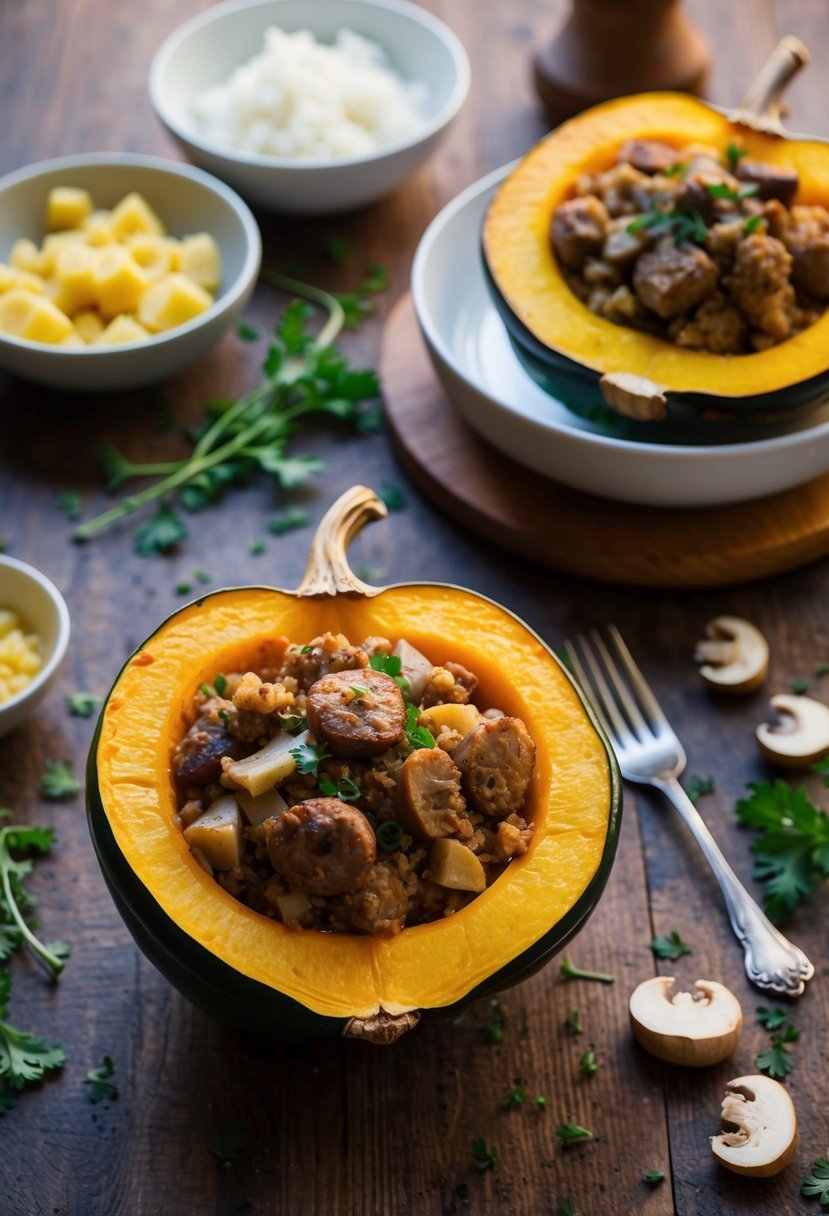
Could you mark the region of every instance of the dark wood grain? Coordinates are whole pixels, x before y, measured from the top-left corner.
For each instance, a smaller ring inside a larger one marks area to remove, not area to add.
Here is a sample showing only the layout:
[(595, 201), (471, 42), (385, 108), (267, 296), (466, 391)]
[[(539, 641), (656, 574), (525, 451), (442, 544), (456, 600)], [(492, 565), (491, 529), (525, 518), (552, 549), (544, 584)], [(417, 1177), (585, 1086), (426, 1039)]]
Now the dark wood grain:
[[(73, 688), (105, 693), (126, 654), (181, 601), (174, 588), (201, 566), (215, 585), (264, 581), (291, 587), (301, 578), (311, 528), (276, 539), (265, 529), (280, 500), (264, 482), (240, 489), (220, 508), (189, 518), (190, 536), (176, 557), (138, 558), (125, 525), (78, 549), (54, 500), (58, 488), (78, 489), (88, 516), (106, 504), (93, 452), (107, 438), (137, 457), (172, 459), (181, 445), (175, 430), (157, 431), (161, 396), (155, 392), (99, 398), (63, 396), (5, 378), (0, 381), (0, 529), (12, 554), (36, 564), (57, 582), (70, 604), (74, 636), (58, 684), (34, 720), (0, 743), (0, 800), (21, 821), (53, 824), (60, 843), (33, 880), (45, 929), (72, 939), (73, 955), (59, 984), (51, 987), (28, 959), (15, 957), (11, 1021), (66, 1045), (69, 1061), (58, 1078), (27, 1094), (0, 1122), (0, 1213), (4, 1216), (491, 1216), (555, 1216), (565, 1198), (575, 1213), (792, 1216), (804, 1209), (798, 1190), (803, 1169), (826, 1149), (827, 890), (820, 890), (790, 932), (818, 964), (817, 978), (793, 1014), (803, 1030), (790, 1083), (801, 1121), (801, 1144), (794, 1162), (776, 1181), (751, 1183), (715, 1169), (707, 1140), (717, 1129), (723, 1081), (748, 1070), (768, 1039), (753, 1017), (763, 998), (749, 988), (717, 891), (680, 822), (658, 801), (628, 792), (618, 861), (598, 912), (568, 950), (575, 962), (615, 973), (614, 986), (561, 981), (555, 964), (503, 997), (508, 1023), (500, 1046), (486, 1041), (487, 1007), (473, 1009), (461, 1025), (433, 1021), (388, 1051), (339, 1041), (300, 1051), (250, 1042), (188, 1005), (140, 955), (112, 907), (90, 845), (80, 798), (55, 805), (37, 794), (45, 760), (72, 757), (80, 774), (93, 724), (68, 716), (62, 699)], [(827, 561), (755, 584), (680, 591), (603, 585), (542, 568), (476, 537), (421, 495), (397, 464), (388, 436), (350, 439), (320, 431), (307, 442), (329, 464), (325, 479), (305, 497), (315, 522), (335, 495), (354, 482), (404, 484), (409, 505), (356, 541), (354, 559), (383, 578), (458, 581), (510, 605), (556, 649), (573, 633), (613, 618), (620, 625), (688, 747), (690, 774), (716, 777), (716, 790), (700, 807), (740, 876), (754, 891), (747, 835), (735, 826), (733, 807), (748, 781), (770, 776), (752, 741), (769, 693), (809, 678), (816, 695), (829, 695), (813, 669), (829, 656)], [(393, 197), (353, 215), (312, 223), (261, 216), (268, 265), (299, 267), (317, 282), (346, 287), (374, 260), (388, 265), (392, 281), (376, 315), (346, 345), (355, 362), (378, 363), (384, 317), (405, 291), (416, 240), (437, 210), (467, 184), (525, 151), (547, 128), (532, 87), (532, 50), (567, 9), (563, 0), (431, 0), (425, 5), (454, 26), (470, 51), (475, 77), (470, 99), (437, 156)], [(198, 0), (34, 3), (0, 2), (0, 172), (72, 150), (127, 149), (178, 156), (151, 113), (144, 85), (150, 57), (164, 35), (206, 4)], [(694, 1074), (661, 1066), (633, 1046), (627, 1026), (626, 1001), (635, 983), (655, 972), (649, 938), (675, 929), (694, 946), (675, 974), (719, 978), (739, 992), (747, 1019), (742, 1044), (729, 1064)], [(826, 0), (758, 0), (730, 5), (687, 0), (687, 12), (715, 49), (709, 94), (724, 104), (735, 103), (780, 33), (796, 33), (811, 47), (816, 63), (791, 89), (792, 127), (829, 135), (829, 80), (821, 57), (829, 39)], [(720, 702), (701, 689), (690, 656), (707, 620), (724, 611), (752, 618), (773, 642), (768, 688), (740, 702)], [(201, 364), (163, 387), (177, 426), (195, 422), (207, 397), (241, 392), (254, 382), (263, 348), (228, 337)], [(82, 1079), (111, 1053), (122, 1094), (113, 1102), (91, 1106)], [(252, 1142), (234, 1166), (220, 1167), (209, 1146), (234, 1119), (247, 1124)], [(544, 1113), (500, 1108), (516, 1076), (548, 1102)], [(596, 1141), (564, 1151), (555, 1141), (555, 1126), (571, 1118), (593, 1129)], [(267, 329), (283, 301), (263, 285), (250, 307), (250, 321)], [(477, 1173), (470, 1144), (479, 1135), (498, 1148), (500, 1170)], [(335, 232), (355, 251), (346, 267), (335, 267), (324, 257), (325, 238)], [(601, 1068), (590, 1081), (579, 1074), (578, 1057), (593, 1042)], [(644, 1168), (664, 1168), (667, 1180), (651, 1190), (639, 1178)], [(578, 1010), (586, 1033), (575, 1037), (564, 1028), (569, 1011)], [(267, 551), (253, 559), (249, 543), (262, 537)]]

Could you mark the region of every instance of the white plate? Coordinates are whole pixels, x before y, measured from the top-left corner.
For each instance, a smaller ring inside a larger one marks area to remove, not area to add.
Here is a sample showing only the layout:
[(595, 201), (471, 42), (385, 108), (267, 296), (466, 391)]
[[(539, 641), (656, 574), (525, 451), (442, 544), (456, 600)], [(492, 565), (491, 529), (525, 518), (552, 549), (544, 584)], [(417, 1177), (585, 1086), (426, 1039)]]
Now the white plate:
[(466, 422), (497, 448), (529, 468), (576, 489), (627, 502), (672, 507), (713, 506), (763, 497), (803, 484), (829, 469), (829, 400), (803, 416), (763, 428), (759, 438), (732, 442), (720, 423), (712, 424), (711, 442), (700, 443), (698, 428), (692, 442), (643, 441), (630, 438), (629, 425), (620, 420), (615, 434), (605, 425), (582, 419), (536, 385), (520, 364), (488, 293), (480, 246), (481, 226), (490, 199), (512, 166), (505, 166), (470, 186), (440, 212), (421, 238), (413, 264), (412, 287), (415, 309), (435, 370), (447, 394)]

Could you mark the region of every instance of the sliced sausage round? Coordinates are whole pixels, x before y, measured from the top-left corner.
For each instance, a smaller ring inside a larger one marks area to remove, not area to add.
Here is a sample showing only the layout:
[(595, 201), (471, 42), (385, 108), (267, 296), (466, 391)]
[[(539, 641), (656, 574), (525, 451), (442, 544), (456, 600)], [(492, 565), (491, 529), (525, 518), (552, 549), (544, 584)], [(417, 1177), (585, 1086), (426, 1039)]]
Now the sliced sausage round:
[(523, 721), (510, 715), (484, 721), (462, 740), (453, 753), (453, 760), (462, 773), (463, 789), (469, 803), (477, 810), (489, 816), (503, 818), (520, 810), (531, 779), (535, 760), (535, 746)]
[(179, 783), (201, 785), (220, 780), (222, 771), (221, 760), (224, 755), (238, 760), (249, 752), (250, 748), (227, 732), (224, 727), (213, 722), (207, 717), (199, 717), (178, 744), (173, 762), (175, 775)]
[(376, 859), (376, 840), (370, 824), (362, 812), (337, 798), (320, 797), (310, 799), (283, 812), (281, 816), (265, 821), (264, 832), (268, 855), (273, 868), (290, 884), (312, 895), (328, 896), (352, 892), (364, 885)]
[(466, 806), (461, 790), (461, 773), (449, 755), (439, 747), (417, 749), (408, 756), (400, 771), (397, 787), (399, 815), (403, 828), (419, 839), (432, 840), (452, 834), (460, 828), (462, 819), (466, 818)]
[(317, 739), (328, 744), (334, 755), (352, 758), (367, 758), (381, 753), (401, 740), (406, 722), (406, 711), (401, 689), (390, 675), (368, 668), (332, 672), (315, 682), (309, 690), (306, 710), (309, 726)]

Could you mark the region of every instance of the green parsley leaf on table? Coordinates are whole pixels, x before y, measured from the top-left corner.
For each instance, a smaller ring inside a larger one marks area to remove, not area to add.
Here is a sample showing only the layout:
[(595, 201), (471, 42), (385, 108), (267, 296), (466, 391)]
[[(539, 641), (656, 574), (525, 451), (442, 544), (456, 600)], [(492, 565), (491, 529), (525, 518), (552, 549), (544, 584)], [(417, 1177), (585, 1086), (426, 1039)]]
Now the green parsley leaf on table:
[(187, 529), (180, 517), (167, 503), (163, 503), (153, 515), (137, 528), (135, 535), (134, 546), (135, 552), (142, 556), (151, 556), (157, 554), (166, 554), (187, 537)]
[(244, 341), (251, 342), (256, 341), (260, 336), (259, 331), (247, 322), (243, 320), (237, 324), (237, 336)]
[(268, 523), (268, 530), (275, 535), (281, 535), (289, 531), (305, 526), (310, 522), (311, 516), (309, 511), (294, 507), (288, 507), (278, 515), (273, 517)]
[(267, 547), (265, 541), (261, 539), (257, 539), (250, 543), (249, 554), (252, 556), (262, 556), (266, 551)]
[(784, 1025), (788, 1020), (788, 1012), (785, 1008), (773, 1007), (758, 1007), (756, 1011), (756, 1017), (759, 1024), (769, 1031), (773, 1031), (778, 1029)]
[[(43, 942), (36, 936), (27, 920), (27, 915), (35, 905), (35, 898), (24, 886), (25, 880), (33, 870), (31, 858), (19, 856), (26, 853), (47, 854), (55, 842), (54, 830), (47, 827), (6, 824), (0, 828), (0, 959), (7, 959), (16, 948), (25, 942), (55, 978), (59, 975), (70, 952), (69, 944), (64, 941)], [(5, 818), (8, 812), (1, 812), (0, 818)]]
[(303, 774), (317, 775), (319, 764), (325, 759), (329, 758), (330, 754), (326, 744), (316, 745), (305, 742), (290, 750), (290, 754), (295, 761), (299, 772)]
[(487, 1148), (484, 1138), (477, 1138), (472, 1143), (472, 1153), (476, 1168), (481, 1172), (488, 1170), (495, 1171), (499, 1169), (499, 1158), (495, 1147)]
[(60, 800), (72, 797), (80, 790), (81, 785), (72, 771), (72, 763), (69, 759), (62, 761), (47, 761), (40, 783), (40, 791), (43, 797), (52, 800)]
[(88, 1095), (90, 1102), (96, 1103), (104, 1099), (115, 1099), (119, 1094), (120, 1088), (117, 1082), (111, 1080), (114, 1073), (114, 1065), (110, 1056), (104, 1055), (101, 1066), (87, 1072), (84, 1083), (90, 1086)]
[(758, 1054), (755, 1059), (755, 1065), (760, 1072), (765, 1073), (777, 1080), (783, 1079), (792, 1069), (789, 1044), (798, 1040), (801, 1032), (791, 1023), (786, 1023), (779, 1034), (775, 1034), (772, 1038), (772, 1046), (766, 1051)]
[(785, 921), (796, 907), (812, 893), (815, 883), (829, 876), (829, 816), (813, 804), (803, 787), (794, 788), (784, 779), (749, 783), (750, 796), (737, 802), (736, 813), (741, 824), (762, 833), (750, 845), (754, 858), (754, 877), (765, 884), (764, 909), (771, 919), (779, 923)]
[(559, 970), (559, 977), (566, 980), (573, 979), (582, 979), (611, 984), (615, 982), (615, 977), (612, 975), (595, 971), (584, 970), (572, 964), (567, 955), (564, 955)]
[(89, 718), (93, 716), (102, 704), (102, 699), (94, 694), (82, 691), (76, 691), (66, 695), (66, 703), (71, 715), (76, 717)]
[(599, 1067), (595, 1051), (592, 1047), (579, 1058), (579, 1068), (582, 1074), (588, 1077), (594, 1076)]
[(593, 1134), (590, 1130), (571, 1122), (559, 1126), (555, 1132), (556, 1138), (565, 1146), (572, 1143), (588, 1141), (595, 1139)]
[(812, 1164), (811, 1170), (804, 1177), (800, 1192), (804, 1197), (818, 1198), (821, 1206), (829, 1206), (829, 1160), (825, 1158), (818, 1158)]
[(42, 1039), (26, 1031), (21, 1030), (6, 1022), (11, 991), (11, 975), (6, 971), (0, 971), (0, 1113), (13, 1106), (13, 1093), (42, 1080), (46, 1074), (62, 1067), (66, 1060), (66, 1054), (60, 1045), (49, 1045)]
[(501, 1104), (502, 1109), (514, 1109), (526, 1103), (527, 1099), (525, 1088), (523, 1083), (520, 1078), (516, 1078), (513, 1082), (513, 1084)]
[(82, 500), (80, 494), (75, 491), (67, 490), (62, 490), (57, 493), (55, 497), (55, 506), (62, 511), (68, 520), (72, 521), (76, 521), (80, 519), (82, 514)]
[(580, 1035), (584, 1033), (583, 1025), (581, 1024), (579, 1012), (577, 1010), (573, 1010), (568, 1013), (565, 1024), (568, 1030), (575, 1035)]
[(664, 1180), (665, 1176), (664, 1171), (657, 1169), (649, 1169), (642, 1171), (641, 1177), (644, 1182), (650, 1186), (652, 1186)]
[(576, 1216), (571, 1205), (567, 1199), (560, 1195), (557, 1197), (556, 1210), (556, 1216)]
[(692, 948), (682, 940), (680, 934), (675, 930), (668, 936), (659, 936), (654, 938), (651, 943), (651, 949), (657, 958), (675, 961), (684, 955), (689, 955), (693, 953)]
[(695, 775), (691, 775), (688, 779), (684, 786), (686, 794), (691, 802), (696, 805), (701, 797), (710, 795), (714, 793), (716, 789), (715, 780), (711, 776), (704, 778)]
[(488, 1019), (485, 1027), (485, 1031), (489, 1042), (496, 1045), (502, 1043), (507, 1017), (507, 1008), (498, 998), (491, 998), (488, 1005)]

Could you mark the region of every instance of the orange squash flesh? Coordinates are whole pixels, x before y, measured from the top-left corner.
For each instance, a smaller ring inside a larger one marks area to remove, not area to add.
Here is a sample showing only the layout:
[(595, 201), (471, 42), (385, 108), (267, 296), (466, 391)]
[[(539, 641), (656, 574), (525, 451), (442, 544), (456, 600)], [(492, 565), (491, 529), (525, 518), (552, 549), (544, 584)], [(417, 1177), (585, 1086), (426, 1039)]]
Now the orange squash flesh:
[(485, 220), (483, 243), (489, 274), (509, 309), (540, 343), (577, 364), (605, 374), (630, 373), (651, 380), (669, 392), (709, 394), (715, 397), (761, 397), (823, 375), (829, 364), (829, 312), (799, 334), (767, 350), (751, 354), (726, 356), (682, 348), (666, 340), (609, 322), (590, 311), (568, 288), (552, 251), (548, 232), (555, 207), (571, 196), (579, 176), (608, 170), (616, 161), (619, 147), (627, 139), (653, 139), (679, 148), (693, 141), (709, 144), (723, 153), (731, 141), (747, 149), (750, 157), (796, 170), (800, 179), (797, 203), (829, 205), (829, 145), (825, 141), (769, 135), (736, 123), (701, 100), (683, 94), (655, 93), (617, 99), (593, 108), (559, 127), (533, 148), (502, 184)]
[[(105, 706), (95, 758), (100, 800), (118, 847), (132, 871), (175, 924), (229, 967), (330, 1018), (369, 1017), (381, 1008), (391, 1014), (452, 1005), (538, 942), (578, 902), (605, 859), (610, 817), (618, 812), (618, 790), (606, 748), (572, 685), (548, 649), (516, 617), (489, 600), (458, 588), (415, 584), (392, 587), (369, 599), (344, 595), (307, 599), (264, 587), (219, 591), (171, 616), (125, 667)], [(406, 929), (394, 938), (294, 932), (240, 904), (199, 868), (173, 818), (177, 807), (170, 768), (171, 750), (183, 732), (190, 699), (201, 681), (211, 682), (217, 673), (253, 667), (280, 634), (302, 644), (325, 630), (341, 632), (357, 643), (368, 635), (405, 637), (437, 663), (453, 658), (477, 673), (481, 681), (481, 702), (524, 718), (537, 745), (537, 762), (527, 806), (537, 828), (530, 851), (464, 910), (444, 920)]]

